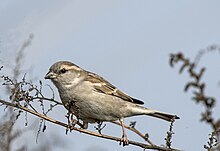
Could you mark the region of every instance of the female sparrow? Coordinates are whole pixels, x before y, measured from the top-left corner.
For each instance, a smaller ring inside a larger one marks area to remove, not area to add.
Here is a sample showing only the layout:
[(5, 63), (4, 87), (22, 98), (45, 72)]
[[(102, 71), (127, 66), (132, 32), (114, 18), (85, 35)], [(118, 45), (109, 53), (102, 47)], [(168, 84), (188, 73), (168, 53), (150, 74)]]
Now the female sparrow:
[(122, 126), (122, 131), (123, 133), (121, 141), (123, 142), (123, 145), (127, 145), (128, 141), (124, 129), (123, 118), (128, 117), (139, 115), (147, 115), (159, 118), (167, 121), (171, 121), (173, 119), (180, 119), (175, 115), (169, 114), (141, 106), (143, 102), (132, 97), (121, 91), (114, 86), (110, 83), (100, 76), (94, 73), (87, 71), (72, 63), (67, 61), (60, 61), (53, 64), (50, 68), (48, 73), (46, 74), (45, 79), (50, 79), (58, 89), (61, 100), (67, 110), (75, 115), (77, 118), (82, 120), (84, 124), (84, 128), (87, 128), (88, 123), (102, 122), (107, 121), (112, 121), (119, 120)]

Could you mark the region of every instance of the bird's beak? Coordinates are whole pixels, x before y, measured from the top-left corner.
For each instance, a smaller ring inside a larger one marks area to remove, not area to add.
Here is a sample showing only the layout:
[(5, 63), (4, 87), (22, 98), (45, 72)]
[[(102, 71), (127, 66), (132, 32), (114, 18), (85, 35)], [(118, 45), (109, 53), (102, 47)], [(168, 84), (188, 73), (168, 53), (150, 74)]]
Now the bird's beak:
[(48, 72), (45, 76), (44, 78), (47, 79), (52, 79), (56, 78), (56, 74), (52, 72)]

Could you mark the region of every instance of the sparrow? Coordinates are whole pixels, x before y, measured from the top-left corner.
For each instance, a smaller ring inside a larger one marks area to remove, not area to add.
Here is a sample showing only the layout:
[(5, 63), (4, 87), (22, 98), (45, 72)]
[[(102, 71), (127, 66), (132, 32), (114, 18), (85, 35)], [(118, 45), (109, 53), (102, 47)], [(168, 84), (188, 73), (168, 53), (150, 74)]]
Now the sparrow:
[(167, 121), (171, 121), (174, 119), (179, 119), (178, 116), (148, 108), (141, 106), (145, 103), (143, 101), (136, 99), (121, 91), (116, 87), (102, 77), (94, 73), (87, 71), (83, 69), (71, 62), (67, 61), (60, 61), (55, 63), (49, 68), (49, 72), (45, 75), (45, 79), (50, 79), (57, 88), (62, 102), (64, 106), (69, 112), (73, 114), (79, 119), (83, 121), (83, 128), (87, 128), (89, 123), (103, 122), (110, 121), (114, 121), (119, 120), (122, 127), (122, 136), (121, 141), (124, 145), (128, 145), (128, 141), (126, 135), (124, 125), (124, 118), (133, 116), (142, 115), (146, 115), (158, 118)]

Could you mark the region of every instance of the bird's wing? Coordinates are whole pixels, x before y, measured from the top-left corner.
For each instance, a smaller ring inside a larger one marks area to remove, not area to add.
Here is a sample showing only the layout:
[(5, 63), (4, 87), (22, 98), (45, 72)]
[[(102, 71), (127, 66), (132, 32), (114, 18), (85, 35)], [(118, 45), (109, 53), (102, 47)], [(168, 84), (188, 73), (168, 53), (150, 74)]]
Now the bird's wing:
[(95, 90), (99, 91), (98, 92), (106, 94), (115, 96), (120, 98), (126, 101), (127, 101), (138, 104), (143, 104), (145, 103), (141, 101), (131, 97), (128, 95), (119, 90), (114, 86), (103, 78), (93, 73), (89, 72), (85, 80), (92, 82), (94, 85)]

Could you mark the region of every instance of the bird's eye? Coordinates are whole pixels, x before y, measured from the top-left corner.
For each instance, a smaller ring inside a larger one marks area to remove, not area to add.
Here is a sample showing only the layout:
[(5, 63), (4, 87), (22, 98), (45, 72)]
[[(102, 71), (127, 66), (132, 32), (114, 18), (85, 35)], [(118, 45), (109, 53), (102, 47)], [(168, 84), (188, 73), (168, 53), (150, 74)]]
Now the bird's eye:
[(66, 73), (67, 70), (64, 68), (60, 70), (61, 75), (62, 74)]

